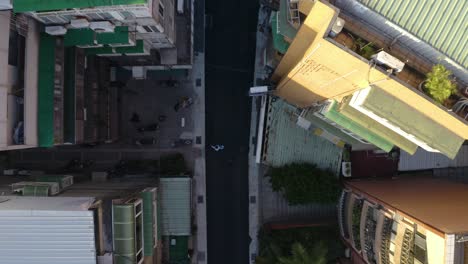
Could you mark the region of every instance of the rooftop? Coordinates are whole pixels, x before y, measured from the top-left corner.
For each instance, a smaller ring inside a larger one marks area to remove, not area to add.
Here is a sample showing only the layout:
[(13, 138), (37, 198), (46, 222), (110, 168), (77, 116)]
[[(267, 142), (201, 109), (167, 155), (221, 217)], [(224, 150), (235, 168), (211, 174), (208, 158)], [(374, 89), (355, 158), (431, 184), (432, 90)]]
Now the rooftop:
[(466, 68), (468, 67), (468, 59), (466, 45), (468, 34), (466, 27), (468, 20), (466, 13), (468, 6), (468, 2), (464, 0), (453, 0), (449, 1), (443, 0), (411, 0), (389, 1), (359, 0), (359, 2), (378, 13), (398, 26), (402, 28), (418, 38), (424, 41)]
[(104, 6), (121, 5), (127, 5), (146, 4), (149, 0), (77, 0), (55, 0), (51, 1), (47, 0), (15, 0), (13, 4), (13, 10), (17, 13), (21, 12), (42, 11), (46, 11), (66, 9), (79, 8), (84, 8)]
[(304, 162), (313, 163), (323, 169), (329, 169), (338, 175), (341, 164), (341, 157), (342, 149), (339, 147), (323, 138), (314, 135), (313, 132), (303, 129), (296, 124), (297, 116), (297, 108), (280, 99), (273, 100), (270, 98), (267, 110), (265, 137), (265, 147), (263, 156), (264, 162), (272, 166), (280, 166), (295, 162)]

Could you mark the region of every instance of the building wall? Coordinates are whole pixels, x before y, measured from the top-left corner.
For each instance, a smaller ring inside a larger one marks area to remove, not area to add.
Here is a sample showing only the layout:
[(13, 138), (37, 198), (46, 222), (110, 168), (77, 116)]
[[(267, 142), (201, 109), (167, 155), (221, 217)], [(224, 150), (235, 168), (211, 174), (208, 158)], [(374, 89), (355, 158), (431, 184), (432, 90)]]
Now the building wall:
[(466, 233), (468, 230), (468, 210), (466, 210), (466, 201), (468, 201), (468, 186), (438, 179), (415, 177), (401, 178), (387, 180), (365, 181), (348, 181), (345, 185), (358, 192), (370, 197), (400, 212), (413, 218), (426, 225), (426, 228), (448, 234), (455, 233)]
[(15, 99), (11, 94), (13, 86), (17, 85), (16, 67), (9, 65), (8, 61), (9, 55), (9, 49), (10, 21), (11, 12), (9, 11), (0, 11), (0, 32), (2, 36), (0, 40), (0, 151), (24, 148), (28, 148), (37, 146), (37, 62), (38, 40), (38, 31), (33, 20), (29, 20), (28, 35), (26, 39), (25, 56), (24, 83), (24, 130), (25, 144), (21, 145), (13, 145), (13, 138), (12, 140), (13, 131), (16, 121), (12, 118), (17, 111), (13, 104)]

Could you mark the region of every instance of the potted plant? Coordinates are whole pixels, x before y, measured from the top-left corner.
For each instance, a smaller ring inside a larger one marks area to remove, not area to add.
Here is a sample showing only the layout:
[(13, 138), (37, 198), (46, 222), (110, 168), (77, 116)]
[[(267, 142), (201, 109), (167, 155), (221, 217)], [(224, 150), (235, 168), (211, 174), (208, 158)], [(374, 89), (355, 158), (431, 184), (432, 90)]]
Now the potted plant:
[(443, 105), (449, 97), (456, 92), (456, 85), (450, 77), (452, 73), (441, 64), (433, 65), (432, 71), (427, 74), (427, 78), (422, 84), (422, 90), (437, 102)]

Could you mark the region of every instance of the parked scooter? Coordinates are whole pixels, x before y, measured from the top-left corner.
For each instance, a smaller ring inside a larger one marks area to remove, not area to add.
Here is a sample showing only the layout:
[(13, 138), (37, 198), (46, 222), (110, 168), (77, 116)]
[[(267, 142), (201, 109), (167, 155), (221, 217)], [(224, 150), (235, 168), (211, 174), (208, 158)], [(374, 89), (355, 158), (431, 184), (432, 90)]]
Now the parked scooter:
[(141, 133), (147, 132), (151, 132), (156, 131), (159, 129), (159, 125), (158, 123), (154, 123), (152, 124), (151, 124), (137, 128), (137, 131)]
[(151, 145), (155, 145), (156, 143), (157, 142), (155, 137), (147, 137), (143, 138), (135, 139), (134, 144), (138, 146)]

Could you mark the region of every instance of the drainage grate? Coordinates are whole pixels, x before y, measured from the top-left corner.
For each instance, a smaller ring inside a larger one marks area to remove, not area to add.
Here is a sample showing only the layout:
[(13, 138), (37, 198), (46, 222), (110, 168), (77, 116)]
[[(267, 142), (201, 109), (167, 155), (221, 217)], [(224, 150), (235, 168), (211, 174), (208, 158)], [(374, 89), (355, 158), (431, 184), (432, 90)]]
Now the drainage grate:
[(196, 86), (199, 87), (201, 86), (201, 78), (197, 78), (196, 81)]
[(204, 201), (204, 196), (200, 195), (197, 197), (197, 202), (199, 203), (203, 203)]
[(202, 144), (202, 137), (201, 136), (197, 136), (196, 139), (196, 144)]
[(256, 202), (256, 196), (250, 196), (250, 203), (255, 204)]

